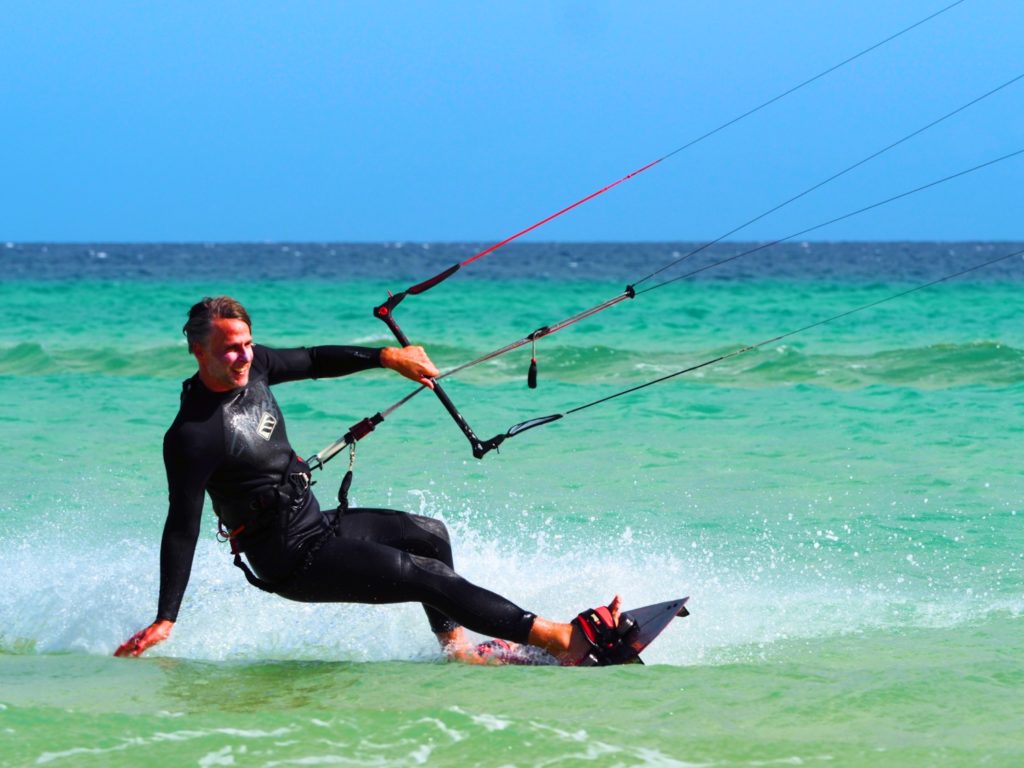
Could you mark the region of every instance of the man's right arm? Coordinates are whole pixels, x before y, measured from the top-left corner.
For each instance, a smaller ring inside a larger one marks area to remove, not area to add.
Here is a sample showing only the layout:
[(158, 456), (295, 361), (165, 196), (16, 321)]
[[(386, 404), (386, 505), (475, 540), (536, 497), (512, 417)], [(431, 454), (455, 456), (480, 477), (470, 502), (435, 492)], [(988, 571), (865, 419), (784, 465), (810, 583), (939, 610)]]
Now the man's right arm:
[[(180, 445), (170, 433), (164, 440), (164, 457), (169, 489), (169, 509), (162, 536), (160, 562), (161, 581), (156, 620), (148, 627), (136, 633), (117, 649), (115, 656), (138, 656), (149, 647), (167, 638), (176, 619), (189, 579), (199, 530), (206, 483), (211, 471), (196, 453)], [(191, 454), (195, 460), (188, 460)]]
[(215, 457), (210, 456), (210, 444), (216, 445), (222, 442), (222, 435), (192, 434), (188, 440), (180, 430), (172, 431), (165, 437), (163, 455), (167, 476), (169, 505), (161, 545), (161, 585), (158, 605), (157, 620), (175, 621), (189, 580), (198, 536), (207, 483), (214, 467)]
[(161, 579), (156, 620), (175, 621), (189, 580), (199, 531), (202, 507), (202, 497), (201, 493), (198, 501), (175, 498), (180, 494), (172, 489), (170, 493), (170, 503), (161, 541), (160, 564)]

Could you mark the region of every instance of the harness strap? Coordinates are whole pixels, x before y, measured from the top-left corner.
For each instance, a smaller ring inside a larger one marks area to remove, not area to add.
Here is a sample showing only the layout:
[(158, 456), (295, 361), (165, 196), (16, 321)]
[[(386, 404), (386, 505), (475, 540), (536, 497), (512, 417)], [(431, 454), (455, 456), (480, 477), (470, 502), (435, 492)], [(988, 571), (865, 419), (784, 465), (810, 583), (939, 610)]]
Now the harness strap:
[(348, 495), (353, 478), (353, 472), (356, 456), (356, 443), (352, 441), (349, 445), (350, 452), (348, 469), (339, 488), (338, 495), (339, 508), (339, 513), (345, 513), (349, 508)]
[(273, 594), (278, 590), (271, 584), (257, 577), (248, 566), (241, 558), (241, 553), (236, 551), (234, 554), (234, 565), (243, 571), (244, 576), (250, 584), (265, 592)]
[(220, 541), (229, 543), (231, 552), (234, 556), (234, 565), (242, 570), (248, 582), (252, 585), (268, 593), (274, 593), (275, 589), (266, 581), (259, 579), (241, 558), (242, 551), (236, 538), (246, 530), (246, 524), (241, 525), (229, 531), (224, 527), (223, 523), (219, 521), (217, 537)]

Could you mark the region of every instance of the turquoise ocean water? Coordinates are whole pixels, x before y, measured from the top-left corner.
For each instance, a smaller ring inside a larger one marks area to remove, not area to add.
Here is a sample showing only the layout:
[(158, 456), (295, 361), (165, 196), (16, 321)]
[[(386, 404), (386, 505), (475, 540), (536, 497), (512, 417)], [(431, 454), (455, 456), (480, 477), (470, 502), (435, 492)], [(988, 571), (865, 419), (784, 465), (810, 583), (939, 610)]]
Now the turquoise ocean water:
[[(253, 313), (255, 338), (265, 344), (389, 343), (386, 328), (369, 313), (386, 295), (473, 253), (473, 245), (0, 245), (0, 489), (0, 765), (445, 765), (520, 766), (1021, 765), (1024, 761), (1024, 617), (1024, 420), (1024, 259), (1016, 258), (584, 411), (517, 437), (480, 463), (430, 393), (413, 398), (359, 445), (353, 502), (408, 509), (444, 519), (453, 532), (457, 565), (465, 575), (544, 615), (565, 619), (620, 592), (628, 606), (691, 595), (692, 616), (676, 622), (646, 655), (648, 665), (607, 669), (477, 668), (442, 663), (418, 606), (293, 605), (251, 589), (231, 565), (208, 509), (191, 582), (173, 637), (138, 661), (110, 658), (119, 642), (153, 619), (158, 585), (157, 557), (167, 497), (159, 444), (176, 411), (180, 381), (194, 370), (180, 331), (188, 306), (204, 294), (231, 293)], [(785, 245), (628, 301), (539, 343), (540, 388), (526, 388), (529, 346), (450, 379), (448, 391), (481, 437), (525, 419), (564, 410), (1021, 248), (1021, 244), (808, 244)], [(404, 328), (445, 370), (598, 302), (688, 248), (680, 244), (533, 245), (496, 253), (397, 310)], [(308, 456), (411, 389), (382, 371), (351, 378), (277, 386), (292, 443)], [(345, 466), (340, 458), (327, 466), (316, 490), (331, 499)], [(743, 250), (723, 243), (710, 258)]]

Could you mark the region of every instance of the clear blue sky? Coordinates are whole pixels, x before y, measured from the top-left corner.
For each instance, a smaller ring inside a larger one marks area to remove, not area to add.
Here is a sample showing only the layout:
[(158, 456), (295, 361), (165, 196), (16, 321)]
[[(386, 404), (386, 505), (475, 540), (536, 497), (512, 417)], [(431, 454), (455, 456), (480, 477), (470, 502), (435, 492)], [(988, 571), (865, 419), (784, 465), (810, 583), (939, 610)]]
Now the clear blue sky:
[[(951, 2), (947, 0), (734, 0), (625, 3), (594, 0), (563, 2), (264, 2), (154, 2), (14, 0), (4, 5), (0, 49), (0, 241), (247, 241), (499, 240)], [(711, 238), (1024, 71), (1024, 1), (968, 0), (936, 20), (611, 191), (530, 236), (538, 240), (691, 240)], [(733, 239), (771, 239), (1024, 146), (1024, 86), (1021, 82)], [(811, 239), (1024, 239), (1024, 155), (988, 170), (815, 234)]]

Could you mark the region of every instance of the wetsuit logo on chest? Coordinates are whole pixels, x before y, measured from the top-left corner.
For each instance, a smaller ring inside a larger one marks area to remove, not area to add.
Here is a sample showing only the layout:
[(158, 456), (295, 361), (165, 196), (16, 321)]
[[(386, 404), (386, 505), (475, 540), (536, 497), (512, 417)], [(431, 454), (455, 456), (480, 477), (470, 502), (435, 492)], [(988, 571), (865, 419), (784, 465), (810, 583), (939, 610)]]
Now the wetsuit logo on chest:
[(257, 433), (265, 440), (269, 441), (278, 422), (277, 418), (272, 413), (264, 412), (261, 417), (257, 429)]

